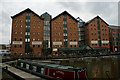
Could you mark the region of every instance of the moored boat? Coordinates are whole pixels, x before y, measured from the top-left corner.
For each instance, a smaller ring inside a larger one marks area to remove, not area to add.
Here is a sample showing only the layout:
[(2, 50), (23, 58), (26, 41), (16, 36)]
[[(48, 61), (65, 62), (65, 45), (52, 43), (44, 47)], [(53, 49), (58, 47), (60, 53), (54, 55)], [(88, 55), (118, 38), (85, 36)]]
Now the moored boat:
[(34, 62), (27, 60), (18, 60), (16, 67), (18, 68), (26, 71), (39, 76), (42, 77), (44, 77), (48, 79), (64, 80), (87, 80), (87, 79), (86, 70), (87, 72), (86, 68), (82, 68), (78, 67), (77, 68), (70, 66), (64, 66), (55, 64), (51, 64), (40, 62)]

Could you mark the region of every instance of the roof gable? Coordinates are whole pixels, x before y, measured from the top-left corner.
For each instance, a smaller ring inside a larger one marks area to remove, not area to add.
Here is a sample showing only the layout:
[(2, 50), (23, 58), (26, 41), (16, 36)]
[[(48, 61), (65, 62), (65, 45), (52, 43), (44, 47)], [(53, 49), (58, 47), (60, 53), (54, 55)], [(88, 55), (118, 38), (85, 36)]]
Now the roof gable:
[(53, 20), (60, 16), (64, 14), (66, 14), (76, 21), (77, 22), (79, 21), (76, 19), (70, 14), (66, 11), (65, 11), (61, 13), (52, 19)]
[(42, 16), (52, 16), (47, 12), (46, 12), (41, 15)]
[(37, 16), (41, 19), (44, 19), (42, 18), (37, 14), (33, 11), (30, 9), (28, 8), (24, 10), (17, 14), (13, 16), (10, 17), (13, 18), (14, 18), (25, 12), (29, 11), (36, 15)]
[(87, 25), (93, 21), (95, 19), (96, 19), (100, 18), (105, 24), (110, 25), (104, 21), (101, 17), (97, 16), (85, 23), (85, 25)]

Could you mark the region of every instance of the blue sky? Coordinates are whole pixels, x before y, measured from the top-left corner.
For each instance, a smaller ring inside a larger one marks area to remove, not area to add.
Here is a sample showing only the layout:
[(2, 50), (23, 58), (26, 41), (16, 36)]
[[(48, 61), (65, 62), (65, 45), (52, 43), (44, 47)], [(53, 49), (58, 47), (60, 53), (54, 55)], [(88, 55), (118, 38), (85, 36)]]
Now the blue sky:
[(74, 1), (75, 0), (65, 0), (62, 2), (60, 2), (60, 0), (28, 0), (1, 0), (0, 3), (0, 22), (0, 44), (8, 44), (11, 39), (11, 31), (12, 21), (11, 16), (12, 16), (26, 9), (26, 8), (30, 8), (31, 9), (39, 15), (44, 14), (42, 13), (47, 12), (53, 16), (51, 17), (55, 17), (56, 16), (65, 10), (69, 12), (70, 14), (76, 18), (79, 17), (85, 21), (85, 22), (93, 18), (98, 15), (99, 16), (105, 20), (108, 24), (113, 25), (118, 25), (118, 0), (108, 0), (104, 1), (104, 0), (99, 1), (93, 0), (88, 2), (88, 0), (81, 0), (83, 1), (78, 0)]

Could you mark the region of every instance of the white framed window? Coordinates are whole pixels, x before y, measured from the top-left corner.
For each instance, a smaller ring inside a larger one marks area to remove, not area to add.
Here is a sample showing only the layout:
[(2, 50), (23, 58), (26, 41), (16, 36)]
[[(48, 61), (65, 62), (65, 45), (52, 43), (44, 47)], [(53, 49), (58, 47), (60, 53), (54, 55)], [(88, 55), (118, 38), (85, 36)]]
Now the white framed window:
[(20, 63), (20, 66), (23, 67), (23, 63)]
[(67, 39), (64, 39), (64, 41), (67, 41)]
[(30, 42), (30, 41), (29, 37), (28, 39), (25, 39), (25, 42)]
[(37, 67), (35, 66), (33, 66), (33, 71), (37, 72), (35, 71), (37, 71)]
[(64, 33), (63, 35), (66, 36), (68, 35)]
[(41, 68), (41, 74), (44, 74), (44, 68)]
[(28, 42), (30, 42), (30, 39), (28, 39)]
[(31, 65), (27, 64), (26, 65), (26, 69), (29, 69), (29, 66)]
[(27, 35), (27, 32), (25, 32), (25, 35)]
[(30, 35), (30, 32), (26, 33), (29, 35)]
[(30, 35), (30, 32), (25, 32), (25, 35)]
[(35, 38), (33, 38), (33, 41), (35, 41)]
[(25, 39), (25, 43), (26, 42), (29, 40)]
[(26, 26), (26, 28), (29, 27), (31, 26)]

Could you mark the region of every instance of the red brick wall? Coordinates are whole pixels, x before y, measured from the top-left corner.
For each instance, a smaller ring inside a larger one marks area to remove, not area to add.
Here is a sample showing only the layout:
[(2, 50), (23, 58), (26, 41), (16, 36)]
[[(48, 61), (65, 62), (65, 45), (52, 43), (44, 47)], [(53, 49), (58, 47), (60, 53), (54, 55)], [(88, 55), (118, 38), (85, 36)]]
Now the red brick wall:
[[(24, 56), (25, 54), (25, 39), (26, 25), (26, 12), (23, 13), (17, 16), (12, 19), (12, 26), (11, 41), (11, 45), (12, 43), (11, 48), (11, 54), (12, 56), (16, 54), (13, 53), (18, 53), (15, 55), (20, 55), (21, 52)], [(34, 13), (30, 12), (30, 47), (33, 48), (34, 52), (35, 51), (33, 55), (36, 56), (38, 56), (42, 54), (42, 47), (43, 47), (41, 44), (39, 48), (38, 45), (37, 46), (36, 44), (34, 49), (32, 43), (34, 37), (36, 42), (37, 41), (38, 41), (39, 38), (42, 43), (43, 39), (43, 20), (41, 20), (38, 16), (37, 17)], [(13, 40), (14, 42), (16, 37), (17, 40), (15, 41), (20, 41), (20, 37), (22, 37), (22, 40), (23, 44), (21, 46), (23, 47), (20, 48), (20, 45), (16, 45), (16, 48), (14, 47), (15, 45), (13, 45)], [(22, 31), (22, 34), (20, 34), (20, 31)], [(40, 27), (41, 28), (38, 28), (38, 24)], [(15, 30), (17, 33), (18, 34), (15, 34)], [(17, 25), (18, 25), (18, 27), (14, 26)], [(22, 20), (22, 22), (19, 21)], [(19, 26), (22, 25), (22, 27)], [(35, 27), (36, 28), (33, 27), (34, 25)], [(32, 33), (35, 32), (35, 34)], [(40, 34), (37, 33), (40, 32)]]

